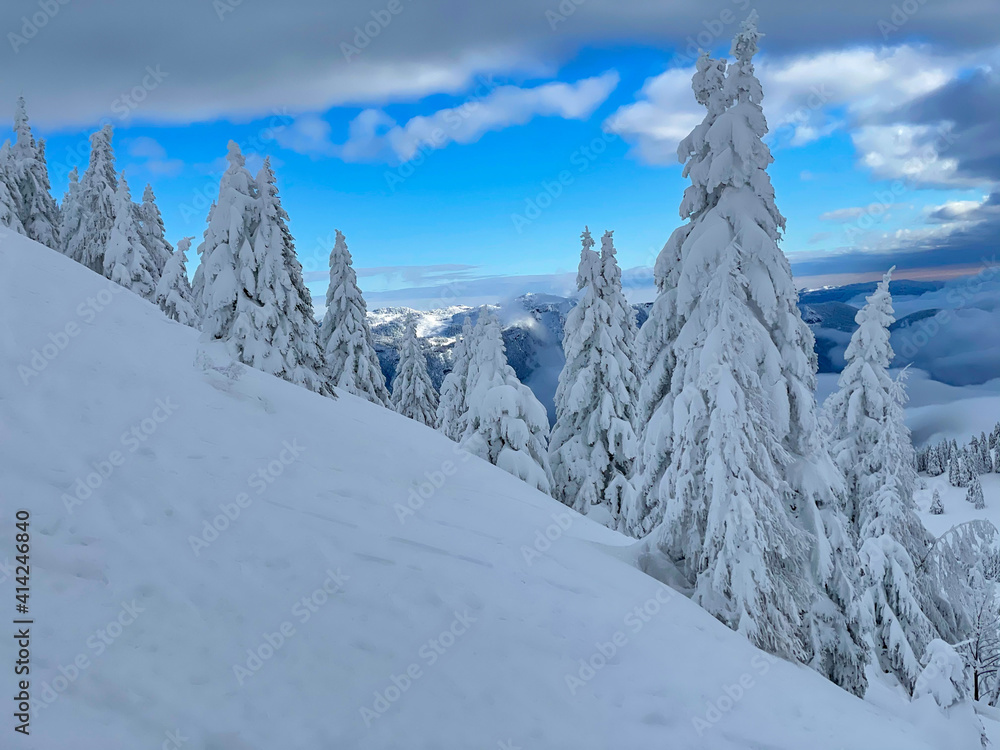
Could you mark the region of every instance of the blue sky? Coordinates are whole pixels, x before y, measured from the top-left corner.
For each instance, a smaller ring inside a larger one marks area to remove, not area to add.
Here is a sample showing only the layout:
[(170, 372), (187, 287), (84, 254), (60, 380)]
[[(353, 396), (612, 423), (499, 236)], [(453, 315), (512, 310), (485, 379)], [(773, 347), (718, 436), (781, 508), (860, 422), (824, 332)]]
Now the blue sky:
[[(325, 265), (335, 228), (345, 232), (366, 292), (375, 300), (424, 306), (441, 295), (391, 292), (463, 281), (458, 296), (501, 295), (524, 291), (564, 291), (575, 269), (581, 228), (613, 229), (623, 268), (648, 268), (679, 219), (676, 211), (686, 184), (672, 155), (678, 139), (701, 118), (690, 88), (689, 33), (651, 42), (603, 38), (588, 26), (589, 7), (581, 1), (550, 33), (568, 31), (574, 42), (540, 53), (531, 47), (455, 65), (425, 62), (426, 49), (398, 51), (407, 24), (427, 9), (406, 5), (346, 68), (343, 49), (327, 40), (325, 55), (332, 70), (358, 71), (358, 78), (314, 81), (331, 105), (302, 81), (305, 67), (272, 63), (260, 85), (230, 70), (217, 83), (219, 92), (245, 92), (215, 96), (208, 73), (184, 71), (179, 59), (133, 68), (132, 85), (109, 83), (118, 96), (94, 93), (95, 106), (78, 93), (60, 109), (44, 81), (22, 85), (37, 135), (45, 137), (54, 193), (61, 198), (70, 166), (86, 166), (88, 135), (104, 120), (114, 124), (117, 159), (137, 196), (145, 182), (153, 184), (170, 239), (202, 234), (230, 138), (241, 144), (254, 171), (265, 154), (271, 158), (300, 256), (315, 294), (322, 294)], [(770, 171), (779, 207), (789, 221), (783, 247), (805, 282), (873, 273), (888, 257), (914, 276), (930, 268), (975, 265), (979, 248), (972, 243), (958, 254), (949, 245), (957, 234), (979, 226), (1000, 174), (979, 168), (971, 134), (988, 114), (956, 124), (934, 109), (934, 98), (979, 78), (991, 96), (996, 91), (995, 47), (976, 55), (950, 38), (878, 38), (869, 27), (859, 41), (850, 37), (799, 44), (778, 27), (758, 58), (775, 162)], [(724, 56), (737, 22), (717, 23), (711, 10), (704, 17), (722, 32), (711, 38), (712, 53)], [(443, 147), (413, 150), (427, 120), (437, 118)], [(428, 65), (407, 83), (378, 71), (385, 53), (389, 72)], [(252, 21), (252, 9), (234, 6), (219, 22)], [(14, 55), (19, 64), (45, 53), (34, 42)], [(358, 5), (352, 17), (361, 22), (387, 4)], [(536, 9), (528, 37), (552, 24)], [(934, 128), (953, 133), (951, 140), (935, 145)], [(763, 9), (760, 26), (768, 35), (770, 19)], [(334, 38), (352, 41), (351, 26)], [(930, 144), (934, 160), (919, 155)]]

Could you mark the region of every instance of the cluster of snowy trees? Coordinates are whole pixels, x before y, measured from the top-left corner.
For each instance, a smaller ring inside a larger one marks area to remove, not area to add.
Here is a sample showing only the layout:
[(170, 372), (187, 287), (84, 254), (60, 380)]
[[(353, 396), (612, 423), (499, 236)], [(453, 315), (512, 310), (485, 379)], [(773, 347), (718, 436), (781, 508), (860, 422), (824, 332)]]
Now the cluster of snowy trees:
[(604, 232), (599, 253), (588, 229), (584, 228), (577, 283), (579, 299), (565, 320), (563, 347), (566, 359), (555, 396), (556, 420), (550, 432), (546, 411), (529, 388), (522, 384), (506, 360), (500, 323), (487, 308), (480, 309), (475, 327), (468, 317), (454, 349), (453, 365), (442, 384), (436, 422), (438, 429), (465, 448), (585, 514), (593, 505), (606, 505), (614, 526), (624, 509), (633, 501), (631, 479), (637, 447), (635, 412), (639, 386), (632, 358), (637, 334), (634, 313), (623, 294), (612, 231)]
[[(939, 476), (948, 472), (949, 478), (955, 477), (959, 481), (968, 481), (972, 474), (1000, 473), (1000, 421), (990, 434), (982, 433), (978, 437), (974, 436), (967, 445), (959, 446), (955, 440), (943, 441), (918, 451), (916, 457), (918, 470), (932, 476)], [(966, 486), (953, 482), (953, 486)]]
[(0, 224), (71, 257), (110, 279), (152, 301), (166, 265), (174, 253), (163, 234), (163, 224), (151, 186), (146, 186), (141, 203), (134, 203), (125, 177), (116, 172), (111, 140), (112, 130), (107, 126), (91, 136), (91, 162), (81, 179), (75, 169), (70, 175), (70, 185), (60, 207), (52, 198), (43, 140), (34, 138), (26, 111), (25, 102), (22, 96), (17, 102), (14, 121), (15, 143), (5, 142), (0, 151)]
[(201, 261), (194, 277), (195, 301), (201, 315), (202, 342), (221, 342), (234, 360), (321, 393), (333, 395), (318, 339), (310, 294), (307, 290), (275, 183), (275, 177), (267, 158), (255, 179), (245, 167), (245, 160), (236, 143), (230, 140), (227, 158), (228, 166), (221, 179), (219, 197), (210, 210), (204, 238), (198, 250)]
[[(978, 436), (973, 436), (968, 444), (961, 446), (954, 440), (946, 440), (926, 447), (916, 453), (916, 469), (930, 476), (947, 476), (948, 483), (952, 486), (966, 489), (966, 499), (977, 509), (985, 509), (986, 505), (980, 475), (1000, 472), (1000, 422), (988, 436), (984, 431)], [(941, 514), (945, 512), (939, 491), (935, 488), (930, 507), (930, 513)]]
[(75, 168), (71, 171), (68, 189), (60, 206), (52, 199), (43, 139), (34, 139), (22, 96), (17, 102), (14, 121), (15, 143), (6, 142), (0, 150), (0, 221), (4, 226), (65, 254), (115, 282), (156, 303), (173, 319), (192, 326), (197, 325), (183, 252), (176, 253), (164, 236), (164, 226), (152, 187), (146, 184), (141, 203), (134, 203), (125, 176), (116, 172), (110, 124), (92, 135), (90, 162), (82, 177)]
[[(997, 423), (992, 432), (988, 436), (985, 432), (973, 437), (967, 445), (959, 446), (955, 440), (943, 441), (920, 450), (916, 455), (916, 467), (918, 471), (925, 472), (930, 476), (946, 475), (951, 486), (970, 489), (970, 500), (974, 500), (973, 495), (977, 494), (972, 488), (979, 485), (979, 476), (985, 474), (1000, 473), (1000, 423)], [(981, 496), (981, 486), (977, 492)]]
[(51, 195), (45, 152), (44, 140), (35, 141), (30, 127), (23, 97), (18, 98), (14, 121), (15, 142), (12, 147), (8, 140), (0, 149), (0, 224), (57, 250), (59, 243), (59, 210)]
[[(683, 223), (669, 238), (654, 267), (658, 295), (640, 331), (623, 299), (610, 233), (598, 255), (585, 231), (578, 278), (579, 302), (566, 319), (564, 346), (566, 365), (560, 377), (549, 457), (555, 497), (581, 512), (603, 504), (612, 526), (639, 539), (689, 585), (693, 600), (763, 649), (809, 665), (849, 691), (862, 696), (867, 688), (866, 666), (877, 665), (911, 694), (949, 692), (927, 681), (957, 659), (973, 627), (970, 577), (979, 570), (975, 555), (943, 559), (958, 552), (947, 544), (939, 550), (915, 513), (916, 458), (904, 420), (905, 376), (892, 378), (890, 270), (858, 315), (837, 391), (821, 409), (815, 400), (816, 359), (813, 336), (799, 314), (790, 268), (778, 245), (784, 225), (767, 172), (772, 156), (762, 139), (767, 131), (753, 60), (760, 37), (752, 14), (732, 43), (733, 62), (700, 56), (692, 88), (707, 114), (677, 150), (690, 183), (680, 204)], [(451, 382), (441, 404), (463, 398)], [(995, 446), (984, 438), (977, 442), (979, 456)], [(960, 696), (972, 690), (968, 681), (957, 680)]]
[[(98, 273), (158, 305), (170, 319), (201, 330), (204, 342), (221, 342), (232, 359), (332, 397), (335, 386), (385, 406), (391, 405), (344, 236), (339, 231), (330, 258), (330, 281), (325, 318), (318, 325), (269, 160), (254, 177), (246, 170), (244, 157), (235, 142), (229, 142), (228, 166), (220, 181), (219, 195), (209, 212), (204, 238), (197, 250), (200, 261), (191, 283), (186, 264), (192, 238), (181, 239), (175, 252), (164, 236), (164, 226), (151, 186), (146, 185), (141, 203), (134, 203), (125, 176), (116, 171), (110, 124), (92, 135), (89, 165), (81, 177), (74, 167), (61, 207), (51, 198), (44, 142), (33, 138), (22, 98), (18, 100), (15, 118), (16, 143), (0, 148), (0, 224), (61, 252)], [(437, 396), (431, 384), (418, 340), (413, 334), (403, 344), (398, 391), (392, 403), (400, 412), (431, 425), (436, 419)]]
[(578, 304), (568, 313), (564, 328), (563, 348), (566, 362), (560, 376), (555, 398), (556, 416), (549, 452), (554, 481), (554, 496), (584, 514), (591, 505), (606, 504), (614, 527), (632, 497), (630, 480), (637, 449), (635, 430), (638, 381), (632, 361), (637, 333), (633, 311), (624, 297), (611, 231), (603, 235), (600, 254), (593, 250), (594, 242), (586, 228), (582, 236), (582, 247), (577, 282), (579, 293)]

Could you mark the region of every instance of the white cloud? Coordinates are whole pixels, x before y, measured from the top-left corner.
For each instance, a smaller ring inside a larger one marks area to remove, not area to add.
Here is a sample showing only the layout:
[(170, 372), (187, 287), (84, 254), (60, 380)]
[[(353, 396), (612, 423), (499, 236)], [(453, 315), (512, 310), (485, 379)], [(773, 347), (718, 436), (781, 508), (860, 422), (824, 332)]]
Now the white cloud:
[(616, 72), (610, 71), (600, 76), (584, 79), (575, 83), (556, 82), (529, 89), (507, 86), (498, 87), (481, 100), (468, 102), (458, 107), (441, 110), (427, 117), (421, 116), (409, 120), (405, 125), (391, 128), (384, 137), (399, 160), (410, 161), (421, 147), (442, 148), (452, 142), (463, 143), (475, 142), (486, 132), (500, 130), (513, 125), (524, 125), (536, 116), (554, 116), (566, 119), (586, 119), (604, 102), (618, 84), (620, 78)]
[(400, 125), (379, 109), (364, 110), (351, 122), (348, 140), (339, 146), (330, 140), (330, 125), (315, 114), (297, 118), (293, 125), (276, 136), (283, 147), (311, 155), (338, 156), (346, 161), (365, 161), (386, 158), (407, 162), (414, 158), (421, 149), (441, 149), (452, 143), (471, 144), (488, 132), (525, 124), (536, 116), (553, 116), (568, 119), (586, 119), (603, 103), (618, 84), (619, 75), (611, 70), (601, 75), (570, 83), (554, 82), (531, 88), (488, 84), (481, 87), (461, 105), (440, 110), (429, 115), (415, 117)]
[(824, 213), (819, 216), (819, 220), (841, 223), (848, 222), (866, 215), (870, 215), (883, 221), (889, 210), (903, 207), (907, 204), (897, 203), (889, 204), (877, 203), (873, 203), (867, 206), (861, 206), (838, 209)]
[(662, 74), (646, 81), (640, 93), (643, 98), (633, 104), (622, 107), (608, 119), (606, 125), (608, 129), (635, 143), (637, 154), (642, 160), (652, 163), (677, 163), (677, 144), (703, 119), (705, 111), (695, 100), (691, 88), (691, 80), (694, 68), (669, 69)]
[(929, 221), (937, 223), (945, 223), (953, 221), (960, 221), (973, 218), (986, 203), (988, 195), (981, 200), (958, 200), (948, 201), (938, 206), (929, 206), (925, 208), (925, 212), (928, 216)]
[(945, 185), (956, 182), (957, 159), (947, 157), (948, 128), (946, 123), (944, 128), (900, 123), (888, 125), (868, 125), (860, 127), (851, 137), (859, 156), (860, 163), (871, 170), (873, 177), (890, 180), (901, 179), (915, 183)]
[[(934, 55), (924, 48), (901, 46), (888, 50), (857, 48), (776, 59), (761, 57), (756, 67), (764, 92), (763, 106), (773, 138), (785, 139), (791, 147), (802, 146), (859, 122), (890, 111), (942, 86), (954, 78), (963, 65), (962, 57)], [(621, 107), (608, 121), (608, 125), (633, 142), (638, 157), (651, 163), (674, 163), (677, 143), (703, 118), (704, 111), (694, 100), (691, 90), (692, 68), (668, 70), (644, 83), (637, 102)]]
[(165, 148), (155, 139), (145, 136), (140, 136), (128, 140), (125, 144), (125, 151), (131, 162), (131, 166), (146, 170), (150, 174), (156, 176), (173, 176), (179, 174), (183, 169), (184, 164), (182, 160), (168, 158)]
[(274, 131), (275, 140), (284, 148), (300, 153), (310, 155), (331, 155), (334, 149), (330, 137), (331, 127), (321, 116), (314, 114), (307, 114), (297, 118), (287, 127)]

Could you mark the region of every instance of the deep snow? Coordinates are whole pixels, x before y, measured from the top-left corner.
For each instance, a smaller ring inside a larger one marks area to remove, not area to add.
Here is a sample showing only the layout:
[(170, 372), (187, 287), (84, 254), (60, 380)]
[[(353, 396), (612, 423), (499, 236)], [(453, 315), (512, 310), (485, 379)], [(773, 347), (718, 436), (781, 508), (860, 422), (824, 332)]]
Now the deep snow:
[[(32, 696), (46, 705), (33, 712), (30, 737), (10, 740), (11, 711), (5, 708), (3, 748), (105, 750), (167, 747), (180, 735), (184, 750), (317, 750), (321, 748), (587, 749), (630, 748), (960, 750), (978, 748), (978, 737), (928, 705), (908, 705), (882, 690), (876, 704), (855, 699), (806, 668), (768, 658), (689, 601), (630, 566), (628, 541), (463, 451), (425, 426), (346, 394), (333, 401), (256, 371), (195, 367), (198, 333), (166, 319), (156, 307), (49, 249), (0, 229), (0, 312), (4, 323), (0, 387), (0, 560), (14, 560), (13, 515), (18, 507), (31, 510)], [(0, 636), (4, 696), (12, 696), (14, 639)], [(13, 580), (0, 582), (0, 613), (13, 613)], [(77, 503), (78, 479), (98, 486)], [(31, 361), (55, 338), (50, 359)], [(214, 518), (224, 532), (205, 532)]]

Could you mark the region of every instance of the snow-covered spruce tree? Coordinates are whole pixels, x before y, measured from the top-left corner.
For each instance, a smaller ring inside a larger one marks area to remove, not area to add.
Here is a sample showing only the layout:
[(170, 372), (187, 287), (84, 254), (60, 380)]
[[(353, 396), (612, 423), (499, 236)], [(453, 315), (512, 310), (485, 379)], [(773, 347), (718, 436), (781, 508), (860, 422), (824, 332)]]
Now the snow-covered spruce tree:
[(777, 245), (783, 225), (766, 170), (773, 158), (761, 139), (767, 130), (761, 106), (762, 93), (751, 64), (759, 36), (752, 13), (732, 44), (736, 62), (727, 67), (718, 114), (703, 136), (706, 148), (689, 172), (694, 190), (686, 194), (685, 205), (704, 207), (692, 213), (690, 225), (675, 233), (679, 247), (657, 261), (667, 267), (676, 263), (672, 321), (663, 324), (676, 327), (668, 396), (642, 410), (647, 415), (638, 503), (663, 514), (654, 542), (690, 580), (696, 600), (719, 619), (748, 636), (758, 647), (806, 662), (854, 693), (864, 692), (866, 652), (860, 620), (850, 611), (853, 598), (852, 539), (845, 529), (840, 507), (843, 479), (820, 440), (814, 395), (816, 363), (812, 334), (799, 315), (790, 266)]
[(34, 140), (27, 116), (24, 97), (20, 96), (17, 101), (14, 123), (16, 139), (12, 149), (13, 178), (16, 186), (15, 199), (18, 203), (19, 217), (28, 237), (54, 249), (59, 249), (59, 211), (55, 201), (52, 197), (49, 177), (44, 155), (44, 144)]
[[(607, 432), (609, 462), (604, 477), (605, 483), (604, 500), (618, 526), (623, 509), (633, 504), (631, 477), (633, 473), (638, 446), (636, 432), (639, 380), (634, 363), (637, 332), (634, 310), (628, 302), (622, 287), (621, 270), (617, 262), (612, 231), (606, 231), (602, 238), (601, 254), (602, 296), (611, 313), (608, 334), (611, 340), (621, 381), (608, 386), (612, 400), (601, 402), (608, 425)], [(608, 370), (612, 371), (616, 368), (608, 362)]]
[(706, 139), (709, 129), (729, 103), (723, 90), (726, 66), (725, 60), (714, 60), (704, 53), (698, 59), (692, 85), (696, 100), (708, 109), (705, 118), (678, 146), (678, 160), (685, 163), (683, 174), (693, 182), (685, 191), (680, 207), (680, 218), (690, 220), (673, 232), (655, 261), (654, 278), (658, 293), (646, 321), (640, 330), (635, 344), (640, 382), (637, 409), (637, 424), (641, 426), (633, 480), (635, 490), (620, 519), (619, 530), (635, 537), (643, 537), (661, 522), (668, 499), (664, 476), (671, 461), (673, 406), (672, 375), (676, 361), (674, 347), (682, 322), (677, 303), (677, 287), (683, 246), (697, 219), (718, 202), (718, 191), (708, 187), (709, 144)]
[(20, 220), (19, 213), (19, 202), (14, 169), (9, 141), (6, 141), (0, 149), (0, 224), (20, 234), (27, 234)]
[(951, 486), (961, 487), (961, 473), (962, 473), (959, 456), (957, 455), (952, 455), (948, 464), (948, 481)]
[(978, 439), (974, 434), (966, 448), (966, 452), (969, 458), (969, 465), (971, 474), (977, 475), (983, 473), (983, 469), (981, 463), (981, 456), (979, 447)]
[(384, 376), (374, 346), (368, 321), (366, 304), (357, 283), (351, 257), (344, 235), (337, 229), (335, 244), (330, 255), (330, 282), (326, 296), (327, 309), (319, 331), (319, 344), (327, 365), (333, 385), (382, 406), (389, 406), (389, 397)]
[(164, 236), (164, 226), (159, 209), (155, 202), (155, 196), (151, 185), (147, 184), (144, 190), (141, 203), (138, 208), (140, 238), (155, 266), (157, 277), (162, 273), (166, 264), (173, 254), (173, 249)]
[(59, 227), (60, 249), (63, 253), (67, 254), (67, 240), (79, 233), (82, 217), (82, 209), (78, 171), (75, 165), (68, 175), (68, 186), (60, 206), (60, 223)]
[(961, 486), (967, 488), (978, 474), (977, 462), (974, 453), (969, 446), (965, 446), (960, 450), (961, 458), (960, 462), (961, 474)]
[(974, 509), (981, 510), (985, 508), (985, 502), (982, 488), (980, 480), (978, 476), (974, 476), (969, 484), (966, 496), (966, 500), (974, 505)]
[(978, 473), (981, 474), (992, 473), (993, 465), (985, 433), (981, 434), (976, 442)]
[(987, 438), (984, 433), (980, 438), (981, 463), (982, 469), (982, 473), (994, 473), (995, 467), (992, 453)]
[(916, 468), (919, 474), (921, 472), (926, 472), (927, 466), (927, 449), (926, 449), (916, 451), (916, 462), (917, 460)]
[(471, 346), (473, 330), (470, 318), (465, 316), (462, 331), (455, 344), (452, 354), (452, 368), (443, 379), (436, 418), (436, 427), (451, 439), (457, 442), (461, 440), (465, 426), (464, 418), (466, 413), (466, 397), (468, 370), (472, 351)]
[(317, 331), (310, 294), (303, 279), (302, 268), (295, 251), (294, 241), (287, 224), (288, 216), (281, 204), (270, 160), (266, 157), (256, 180), (260, 204), (258, 225), (255, 229), (252, 242), (257, 263), (257, 295), (262, 305), (273, 304), (274, 315), (258, 320), (263, 329), (259, 335), (276, 344), (283, 363), (273, 374), (324, 395), (334, 395), (318, 345)]
[(132, 206), (131, 195), (123, 173), (118, 182), (115, 198), (115, 220), (103, 256), (103, 273), (107, 278), (147, 299), (152, 299), (156, 286), (156, 269), (139, 237), (139, 229)]
[(228, 158), (229, 165), (221, 180), (219, 196), (209, 215), (209, 226), (201, 249), (203, 269), (201, 283), (206, 314), (203, 323), (203, 341), (223, 340), (231, 358), (251, 367), (322, 393), (331, 392), (322, 375), (314, 369), (319, 363), (313, 330), (308, 319), (298, 320), (302, 311), (300, 294), (292, 280), (293, 271), (301, 275), (301, 267), (293, 269), (294, 247), (277, 194), (270, 165), (266, 161), (258, 182), (246, 171), (244, 158), (237, 144), (230, 140)]
[(200, 321), (195, 311), (193, 300), (193, 294), (186, 270), (186, 254), (193, 238), (187, 237), (179, 241), (176, 249), (166, 263), (155, 291), (154, 300), (170, 319), (194, 328), (198, 328)]
[[(259, 209), (256, 184), (244, 165), (245, 161), (237, 144), (230, 140), (227, 155), (228, 166), (220, 181), (219, 195), (209, 214), (209, 219), (199, 251), (201, 258), (201, 289), (204, 314), (202, 322), (202, 342), (209, 343), (215, 341), (224, 342), (229, 357), (242, 363), (254, 359), (256, 345), (252, 340), (252, 307), (256, 307), (256, 278), (253, 273), (256, 264), (251, 243)], [(249, 343), (251, 352), (243, 351)]]
[(503, 469), (543, 492), (551, 493), (552, 479), (547, 454), (548, 421), (546, 411), (529, 388), (521, 383), (507, 361), (499, 322), (484, 307), (477, 322), (468, 373), (466, 426), (461, 443), (467, 450)]
[[(910, 693), (920, 672), (921, 658), (929, 642), (938, 636), (936, 629), (925, 613), (913, 558), (907, 548), (898, 538), (905, 536), (911, 510), (904, 505), (903, 494), (896, 477), (889, 469), (878, 472), (878, 488), (872, 496), (866, 499), (866, 504), (873, 514), (862, 528), (860, 557), (867, 586), (862, 599), (863, 610), (870, 629), (873, 649), (883, 670), (893, 673)], [(873, 450), (885, 450), (880, 444)]]
[(398, 413), (431, 427), (435, 426), (437, 416), (438, 396), (428, 373), (426, 359), (416, 332), (415, 324), (410, 321), (399, 349), (399, 360), (392, 386), (391, 404)]
[(113, 132), (109, 124), (90, 136), (91, 150), (89, 165), (80, 181), (79, 194), (81, 222), (65, 239), (67, 255), (98, 273), (103, 273), (105, 249), (115, 223), (115, 196), (117, 189), (117, 177), (111, 143)]
[[(191, 283), (192, 287), (193, 300), (195, 311), (200, 321), (204, 319), (206, 312), (206, 303), (204, 291), (205, 283), (205, 267), (203, 254), (206, 249), (204, 241), (197, 246), (196, 250), (198, 257), (198, 264), (193, 275)], [(214, 200), (210, 207), (207, 219), (207, 224), (211, 226), (216, 206)]]
[(578, 301), (566, 316), (563, 339), (564, 366), (560, 373), (555, 398), (556, 420), (550, 437), (549, 460), (553, 477), (553, 496), (581, 513), (586, 513), (590, 506), (600, 502), (599, 482), (600, 466), (591, 464), (591, 454), (595, 441), (587, 423), (600, 396), (597, 370), (600, 353), (596, 349), (595, 342), (602, 334), (601, 326), (607, 318), (600, 310), (603, 304), (600, 293), (600, 255), (593, 249), (596, 244), (587, 227), (581, 236), (582, 246), (577, 278)]
[(914, 562), (925, 559), (929, 540), (916, 514), (913, 496), (916, 478), (912, 444), (904, 420), (905, 391), (902, 378), (894, 381), (887, 371), (894, 355), (889, 340), (889, 326), (895, 320), (889, 288), (891, 268), (855, 317), (858, 326), (845, 353), (847, 363), (839, 379), (839, 389), (826, 403), (832, 429), (834, 455), (847, 480), (848, 512), (853, 531), (860, 541), (859, 557), (866, 575), (862, 607), (873, 647), (883, 669), (892, 672), (909, 691), (920, 672), (920, 657), (928, 642), (938, 634), (924, 610), (930, 599), (922, 590)]
[(607, 504), (613, 525), (618, 524), (623, 505), (630, 502), (630, 478), (636, 449), (634, 430), (637, 383), (632, 364), (635, 333), (633, 314), (624, 298), (611, 232), (603, 235), (601, 256), (592, 250), (594, 244), (589, 231), (585, 229), (577, 282), (578, 290), (582, 292), (578, 303), (567, 315), (563, 342), (566, 364), (561, 373), (555, 399), (556, 415), (549, 451), (556, 498), (584, 514), (592, 504)]
[(940, 446), (933, 446), (928, 450), (927, 463), (927, 472), (929, 476), (939, 476), (944, 472), (944, 468), (941, 456)]
[(861, 529), (860, 506), (863, 498), (871, 493), (874, 488), (865, 485), (866, 479), (873, 476), (882, 468), (874, 462), (880, 458), (873, 453), (874, 447), (897, 407), (892, 396), (895, 387), (887, 369), (894, 355), (889, 340), (889, 326), (895, 321), (889, 287), (891, 268), (855, 317), (857, 327), (845, 352), (846, 364), (838, 379), (839, 390), (830, 397), (825, 405), (833, 428), (832, 447), (835, 458), (845, 476), (847, 484), (848, 515), (857, 534)]
[(940, 515), (944, 513), (944, 509), (939, 490), (936, 487), (933, 492), (932, 501), (929, 508), (930, 514)]

